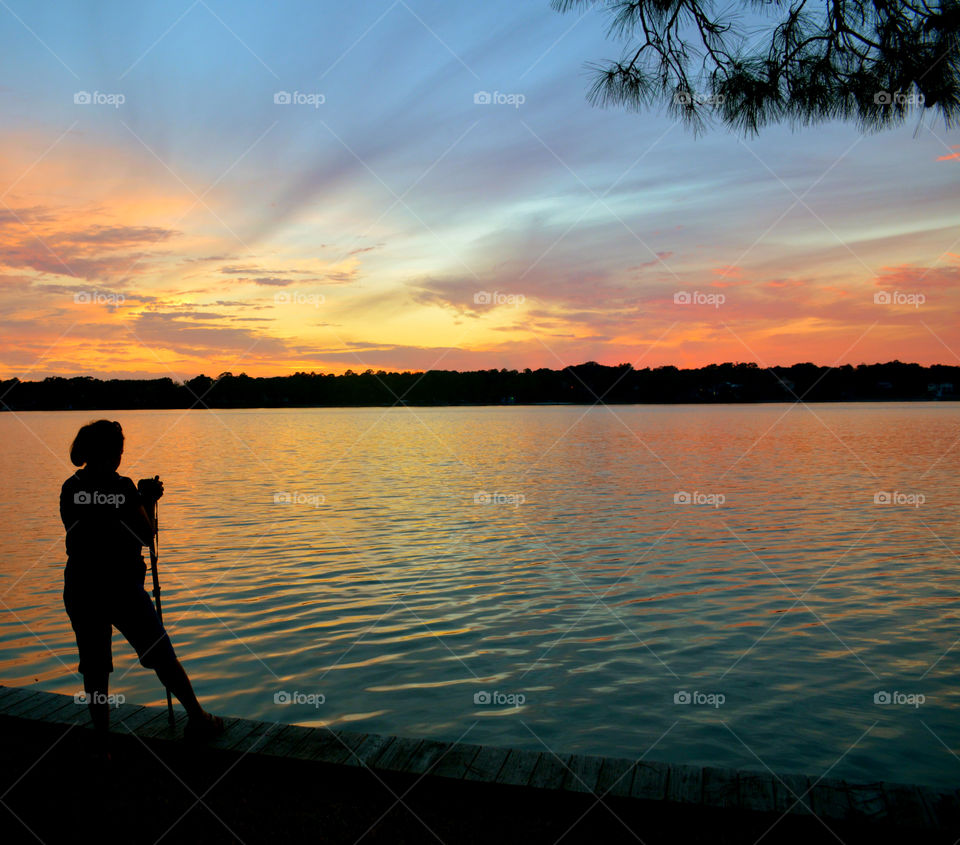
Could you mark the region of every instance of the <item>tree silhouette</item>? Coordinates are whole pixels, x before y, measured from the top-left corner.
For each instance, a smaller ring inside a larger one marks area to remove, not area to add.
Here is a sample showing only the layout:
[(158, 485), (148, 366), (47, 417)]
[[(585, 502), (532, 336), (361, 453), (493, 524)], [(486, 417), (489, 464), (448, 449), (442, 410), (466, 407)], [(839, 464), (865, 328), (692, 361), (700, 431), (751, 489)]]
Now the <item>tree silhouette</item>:
[(960, 0), (897, 2), (893, 0), (743, 0), (717, 12), (711, 0), (552, 0), (558, 11), (601, 5), (611, 17), (610, 35), (627, 43), (620, 60), (592, 66), (595, 79), (588, 98), (596, 104), (622, 106), (637, 110), (665, 103), (669, 112), (699, 132), (711, 115), (744, 134), (756, 134), (764, 124), (782, 122), (805, 125), (833, 119), (854, 120), (863, 130), (879, 129), (901, 124), (910, 113), (931, 109), (950, 127), (956, 123), (960, 110)]

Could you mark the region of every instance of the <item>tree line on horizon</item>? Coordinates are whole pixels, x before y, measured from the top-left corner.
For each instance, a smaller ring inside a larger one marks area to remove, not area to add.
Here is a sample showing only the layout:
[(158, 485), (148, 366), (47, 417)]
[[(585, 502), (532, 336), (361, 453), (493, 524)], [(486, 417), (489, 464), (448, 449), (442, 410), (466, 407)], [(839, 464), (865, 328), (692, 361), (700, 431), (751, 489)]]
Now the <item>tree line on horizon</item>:
[(215, 378), (204, 375), (179, 383), (170, 378), (101, 380), (93, 377), (50, 377), (40, 381), (22, 381), (17, 378), (0, 381), (0, 411), (57, 410), (278, 407), (338, 407), (410, 405), (424, 406), (537, 404), (712, 403), (785, 401), (857, 401), (957, 399), (960, 366), (910, 364), (895, 362), (827, 367), (809, 363), (763, 368), (754, 363), (724, 363), (683, 370), (673, 366), (638, 369), (629, 364), (610, 366), (589, 362), (559, 369), (393, 372), (367, 370), (359, 373), (348, 370), (341, 375), (302, 372), (280, 377), (253, 377), (225, 372)]

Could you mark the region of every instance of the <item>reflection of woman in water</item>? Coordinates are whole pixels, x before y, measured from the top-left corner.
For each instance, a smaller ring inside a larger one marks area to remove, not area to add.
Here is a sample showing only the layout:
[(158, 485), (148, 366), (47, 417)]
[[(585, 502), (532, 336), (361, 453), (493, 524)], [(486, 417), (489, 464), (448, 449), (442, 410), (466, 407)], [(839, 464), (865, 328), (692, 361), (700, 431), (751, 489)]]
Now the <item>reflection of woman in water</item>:
[(111, 646), (112, 627), (116, 627), (134, 647), (143, 666), (154, 669), (161, 682), (178, 698), (190, 716), (185, 731), (186, 738), (205, 739), (223, 730), (223, 720), (204, 711), (144, 588), (146, 568), (141, 549), (152, 541), (154, 503), (163, 495), (163, 484), (157, 479), (142, 479), (136, 487), (131, 479), (116, 473), (122, 457), (124, 438), (119, 422), (98, 420), (80, 428), (69, 453), (73, 464), (81, 468), (62, 485), (60, 511), (66, 532), (67, 563), (64, 574), (64, 603), (76, 636), (79, 653), (79, 666), (94, 726), (104, 739), (109, 726), (108, 681), (113, 668)]

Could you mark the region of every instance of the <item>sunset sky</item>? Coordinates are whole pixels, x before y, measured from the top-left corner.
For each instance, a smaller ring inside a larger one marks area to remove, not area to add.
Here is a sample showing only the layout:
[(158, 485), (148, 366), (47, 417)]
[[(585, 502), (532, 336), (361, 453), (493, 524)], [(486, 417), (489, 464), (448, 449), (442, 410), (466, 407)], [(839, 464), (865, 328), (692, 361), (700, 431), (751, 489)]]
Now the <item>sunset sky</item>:
[[(696, 366), (723, 361), (853, 363), (898, 360), (953, 364), (960, 362), (960, 135), (925, 117), (897, 130), (863, 136), (851, 125), (767, 129), (759, 138), (741, 138), (719, 127), (697, 138), (662, 111), (638, 114), (594, 108), (586, 100), (589, 62), (619, 56), (601, 13), (557, 15), (546, 0), (311, 2), (60, 3), (56, 6), (11, 0), (0, 9), (4, 73), (0, 85), (0, 376), (101, 375), (287, 374), (296, 371), (558, 367), (590, 360), (611, 364)], [(475, 103), (477, 92), (499, 93), (490, 104)]]

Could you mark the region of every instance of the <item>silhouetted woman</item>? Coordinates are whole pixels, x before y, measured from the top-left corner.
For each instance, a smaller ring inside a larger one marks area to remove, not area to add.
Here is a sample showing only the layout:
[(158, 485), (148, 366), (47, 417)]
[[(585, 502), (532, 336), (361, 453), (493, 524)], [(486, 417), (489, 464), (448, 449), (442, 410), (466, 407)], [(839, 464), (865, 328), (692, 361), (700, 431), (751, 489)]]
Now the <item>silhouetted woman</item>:
[(124, 437), (119, 422), (99, 419), (80, 428), (69, 453), (73, 465), (82, 467), (62, 485), (59, 508), (66, 531), (67, 563), (64, 574), (64, 603), (77, 639), (79, 663), (92, 720), (100, 736), (105, 739), (109, 725), (108, 680), (113, 669), (111, 643), (112, 627), (116, 627), (134, 647), (143, 666), (154, 669), (161, 682), (178, 698), (190, 716), (185, 731), (186, 738), (205, 739), (223, 730), (223, 721), (203, 709), (144, 588), (146, 565), (141, 551), (153, 538), (153, 506), (163, 493), (162, 481), (144, 478), (136, 487), (131, 479), (117, 474), (123, 451)]

